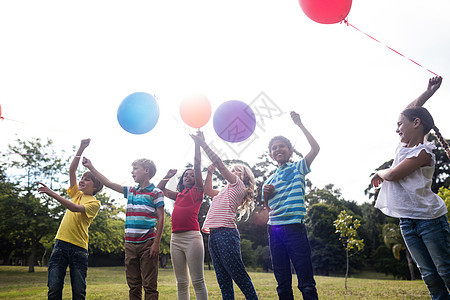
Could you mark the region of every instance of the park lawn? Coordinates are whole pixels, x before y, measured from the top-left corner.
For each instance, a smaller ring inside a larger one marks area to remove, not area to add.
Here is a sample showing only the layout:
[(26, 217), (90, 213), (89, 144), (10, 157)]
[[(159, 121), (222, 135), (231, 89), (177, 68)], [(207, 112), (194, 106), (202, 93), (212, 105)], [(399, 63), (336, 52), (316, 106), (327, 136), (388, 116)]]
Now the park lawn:
[[(364, 274), (347, 279), (348, 290), (344, 290), (344, 277), (337, 277), (315, 276), (320, 299), (429, 299), (428, 292), (424, 283), (420, 280), (413, 281), (395, 280), (379, 274), (370, 274), (369, 276), (376, 279), (361, 278)], [(47, 288), (46, 284), (47, 278), (47, 267), (36, 267), (34, 273), (28, 273), (28, 267), (10, 266), (0, 266), (0, 299), (46, 299)], [(87, 281), (87, 299), (128, 299), (128, 287), (126, 283), (124, 267), (89, 267)], [(276, 282), (272, 273), (249, 272), (260, 299), (277, 299), (275, 288)], [(158, 288), (161, 300), (173, 300), (177, 298), (176, 291), (176, 281), (172, 269), (159, 269)], [(209, 299), (221, 299), (220, 291), (213, 270), (205, 270), (205, 278), (208, 290)], [(67, 274), (64, 292), (64, 299), (71, 299), (69, 274)], [(245, 299), (239, 289), (235, 286), (236, 299)], [(301, 299), (299, 290), (294, 288), (295, 299)], [(191, 285), (191, 299), (195, 299), (195, 295)], [(296, 277), (294, 276), (294, 285), (296, 285)]]

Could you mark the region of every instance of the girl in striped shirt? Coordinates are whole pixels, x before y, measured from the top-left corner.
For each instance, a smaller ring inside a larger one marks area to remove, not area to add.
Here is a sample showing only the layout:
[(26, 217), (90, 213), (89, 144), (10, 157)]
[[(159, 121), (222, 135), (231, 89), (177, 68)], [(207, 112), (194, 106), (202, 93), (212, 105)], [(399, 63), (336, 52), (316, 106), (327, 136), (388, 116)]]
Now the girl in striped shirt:
[[(233, 280), (247, 299), (258, 299), (256, 292), (250, 277), (245, 268), (242, 258), (240, 246), (240, 237), (235, 221), (237, 213), (239, 219), (246, 214), (248, 215), (254, 207), (254, 189), (255, 181), (253, 173), (247, 166), (239, 164), (234, 165), (230, 170), (226, 167), (220, 158), (206, 143), (202, 132), (199, 132), (195, 135), (191, 135), (196, 144), (200, 145), (214, 164), (209, 167), (205, 182), (204, 189), (206, 195), (214, 197), (203, 226), (202, 231), (210, 234), (209, 243), (209, 249), (213, 263), (217, 279), (222, 295), (222, 299), (234, 299)], [(229, 184), (219, 191), (212, 188), (212, 175), (216, 167), (221, 174)]]

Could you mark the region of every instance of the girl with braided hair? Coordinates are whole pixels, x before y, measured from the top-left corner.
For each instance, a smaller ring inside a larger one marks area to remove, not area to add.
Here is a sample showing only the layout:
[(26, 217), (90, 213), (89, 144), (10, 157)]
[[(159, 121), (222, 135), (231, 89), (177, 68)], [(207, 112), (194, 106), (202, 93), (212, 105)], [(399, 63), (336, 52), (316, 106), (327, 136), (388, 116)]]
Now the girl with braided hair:
[[(241, 164), (236, 164), (230, 170), (226, 167), (221, 159), (206, 143), (202, 132), (198, 131), (196, 135), (191, 135), (197, 145), (201, 146), (214, 165), (209, 166), (204, 186), (204, 192), (213, 199), (202, 229), (204, 233), (210, 234), (209, 239), (209, 248), (219, 286), (221, 290), (222, 299), (227, 300), (235, 300), (234, 293), (233, 280), (241, 290), (246, 299), (258, 299), (253, 283), (245, 268), (242, 258), (240, 246), (240, 237), (235, 221), (237, 213), (239, 218), (249, 213), (254, 206), (254, 192), (255, 178), (250, 168)], [(213, 189), (212, 184), (212, 176), (216, 167), (228, 183), (225, 187), (220, 190)]]
[(442, 77), (434, 77), (429, 80), (428, 88), (420, 97), (415, 100), (399, 115), (396, 132), (400, 135), (400, 144), (397, 149), (394, 161), (390, 168), (376, 172), (371, 181), (372, 185), (376, 187), (382, 184), (375, 206), (388, 216), (399, 218), (401, 231), (407, 247), (420, 271), (432, 299), (450, 299), (449, 291), (450, 287), (450, 230), (448, 220), (446, 216), (447, 208), (443, 200), (431, 190), (432, 179), (435, 167), (435, 156), (432, 150), (436, 148), (433, 144), (425, 141), (426, 135), (433, 129), (449, 157), (449, 146), (438, 130), (430, 113), (422, 106), (434, 93), (440, 87)]

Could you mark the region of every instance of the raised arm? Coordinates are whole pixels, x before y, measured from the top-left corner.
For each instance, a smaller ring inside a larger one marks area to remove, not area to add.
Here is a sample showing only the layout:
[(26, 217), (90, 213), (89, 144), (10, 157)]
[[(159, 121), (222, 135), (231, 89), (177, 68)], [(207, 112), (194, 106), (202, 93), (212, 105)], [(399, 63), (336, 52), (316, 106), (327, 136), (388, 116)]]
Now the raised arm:
[(166, 175), (159, 183), (157, 186), (160, 190), (162, 190), (165, 196), (175, 201), (178, 194), (177, 192), (170, 190), (166, 188), (167, 183), (177, 172), (177, 170), (175, 169), (170, 169)]
[(424, 92), (417, 98), (409, 104), (406, 108), (408, 108), (416, 106), (423, 106), (426, 102), (439, 88), (442, 82), (442, 77), (438, 76), (429, 79), (428, 86), (425, 92)]
[(234, 184), (236, 181), (236, 175), (232, 174), (230, 170), (226, 167), (221, 159), (206, 143), (202, 132), (198, 131), (196, 135), (191, 135), (197, 145), (198, 144), (202, 148), (215, 166), (222, 175), (229, 183)]
[(124, 187), (119, 184), (115, 183), (112, 182), (102, 174), (98, 171), (95, 168), (92, 164), (90, 160), (84, 157), (83, 160), (82, 164), (91, 171), (94, 175), (102, 184), (115, 191), (123, 194), (124, 193), (123, 188)]
[(52, 190), (44, 184), (40, 182), (38, 183), (41, 185), (38, 189), (39, 194), (40, 193), (44, 193), (53, 198), (59, 202), (65, 207), (71, 211), (74, 212), (85, 212), (85, 206), (83, 205), (79, 205), (61, 196)]
[(213, 189), (212, 184), (212, 176), (215, 169), (215, 167), (212, 163), (208, 168), (207, 175), (205, 180), (204, 191), (205, 194), (211, 197), (215, 197), (219, 192), (218, 190)]
[(195, 188), (196, 187), (198, 191), (203, 191), (204, 189), (203, 185), (203, 181), (201, 169), (201, 156), (200, 145), (196, 143), (195, 144), (194, 164)]
[(292, 110), (290, 114), (294, 123), (301, 129), (309, 143), (311, 147), (310, 151), (305, 157), (306, 162), (309, 168), (320, 150), (320, 147), (316, 140), (304, 126), (301, 121), (299, 114), (293, 111)]
[(80, 158), (84, 150), (90, 143), (90, 139), (88, 138), (89, 139), (84, 139), (82, 140), (78, 149), (72, 161), (69, 169), (70, 185), (71, 188), (75, 186), (77, 184), (76, 171), (77, 169), (79, 164)]

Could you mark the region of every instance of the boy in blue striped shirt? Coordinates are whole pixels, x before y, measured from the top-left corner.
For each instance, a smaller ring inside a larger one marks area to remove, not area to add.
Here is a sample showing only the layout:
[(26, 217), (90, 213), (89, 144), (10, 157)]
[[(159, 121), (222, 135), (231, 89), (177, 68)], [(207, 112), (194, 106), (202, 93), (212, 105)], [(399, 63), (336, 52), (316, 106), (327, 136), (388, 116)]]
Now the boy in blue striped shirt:
[(298, 276), (298, 287), (302, 294), (304, 299), (318, 299), (312, 267), (310, 246), (304, 222), (306, 213), (305, 200), (305, 177), (310, 171), (310, 165), (317, 155), (320, 149), (319, 145), (302, 123), (299, 114), (292, 112), (290, 114), (293, 121), (303, 132), (311, 147), (310, 152), (301, 160), (293, 163), (289, 162), (293, 152), (292, 144), (288, 139), (282, 136), (275, 136), (269, 143), (269, 156), (277, 162), (278, 168), (265, 182), (263, 186), (263, 198), (265, 207), (269, 212), (268, 230), (271, 255), (274, 273), (278, 284), (277, 289), (279, 299), (293, 299), (291, 261)]
[[(162, 191), (150, 183), (150, 179), (156, 174), (156, 167), (153, 161), (146, 159), (139, 159), (133, 162), (132, 167), (132, 176), (138, 187), (125, 187), (119, 184), (112, 182), (95, 169), (92, 164), (87, 158), (83, 158), (83, 165), (89, 169), (104, 185), (124, 195), (127, 200), (125, 227), (125, 259), (126, 277), (129, 288), (129, 299), (138, 300), (142, 299), (142, 287), (144, 288), (145, 294), (145, 299), (158, 299), (157, 283), (160, 242), (164, 224), (164, 195)], [(157, 227), (155, 231), (155, 224)]]

